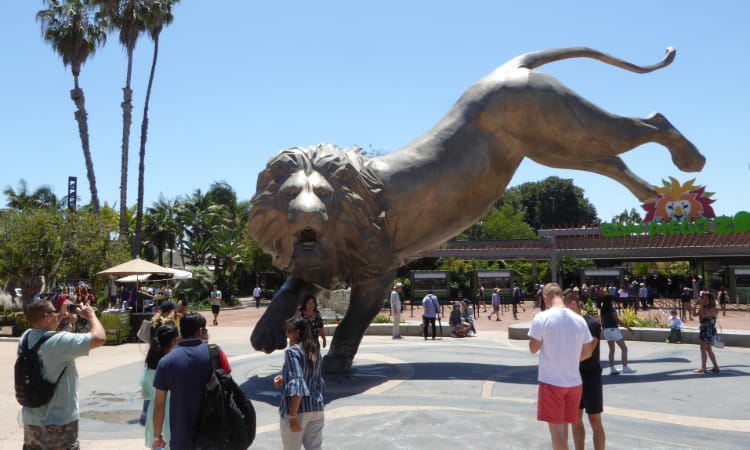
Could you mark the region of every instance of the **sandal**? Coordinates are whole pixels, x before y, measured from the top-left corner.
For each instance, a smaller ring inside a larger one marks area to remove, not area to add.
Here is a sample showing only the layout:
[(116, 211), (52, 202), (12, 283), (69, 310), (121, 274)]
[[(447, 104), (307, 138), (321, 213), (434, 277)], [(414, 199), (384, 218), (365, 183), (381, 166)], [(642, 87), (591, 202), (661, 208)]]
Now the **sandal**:
[(720, 369), (719, 367), (715, 367), (711, 369), (711, 372), (716, 373), (720, 373)]
[(691, 372), (698, 373), (706, 373), (706, 369), (700, 368), (699, 369), (695, 369)]

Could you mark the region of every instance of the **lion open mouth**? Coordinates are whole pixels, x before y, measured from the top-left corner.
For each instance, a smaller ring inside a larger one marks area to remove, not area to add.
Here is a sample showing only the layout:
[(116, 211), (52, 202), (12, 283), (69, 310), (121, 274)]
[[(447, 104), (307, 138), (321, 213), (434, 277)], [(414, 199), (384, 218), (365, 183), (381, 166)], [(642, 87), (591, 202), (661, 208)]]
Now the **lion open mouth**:
[(298, 238), (301, 244), (304, 249), (311, 249), (315, 246), (317, 239), (317, 232), (310, 228), (306, 228), (298, 233)]

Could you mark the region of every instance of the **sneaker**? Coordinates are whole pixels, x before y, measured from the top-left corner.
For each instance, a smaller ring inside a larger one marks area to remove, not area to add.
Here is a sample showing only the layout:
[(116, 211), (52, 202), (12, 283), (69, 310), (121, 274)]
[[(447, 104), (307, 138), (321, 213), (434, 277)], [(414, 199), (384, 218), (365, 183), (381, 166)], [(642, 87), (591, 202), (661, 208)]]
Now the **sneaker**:
[(636, 373), (636, 370), (633, 369), (628, 366), (624, 366), (621, 372), (627, 374)]
[(399, 335), (395, 335), (397, 336), (393, 336), (392, 339), (401, 339), (403, 338)]
[(620, 374), (620, 370), (619, 370), (615, 367), (611, 367), (610, 374), (611, 375), (618, 375)]

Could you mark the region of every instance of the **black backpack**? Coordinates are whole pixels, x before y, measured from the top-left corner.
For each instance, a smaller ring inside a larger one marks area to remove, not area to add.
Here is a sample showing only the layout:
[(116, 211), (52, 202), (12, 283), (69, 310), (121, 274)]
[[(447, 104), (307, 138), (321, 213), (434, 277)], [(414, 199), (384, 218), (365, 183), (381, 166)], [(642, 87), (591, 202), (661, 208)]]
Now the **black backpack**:
[(209, 352), (211, 357), (212, 371), (204, 393), (205, 401), (196, 436), (194, 440), (196, 450), (222, 449), (245, 450), (252, 444), (256, 431), (256, 414), (251, 402), (229, 374), (222, 369), (218, 347), (214, 344), (209, 344)]
[(15, 365), (15, 386), (16, 398), (19, 404), (26, 407), (37, 408), (46, 404), (50, 401), (54, 394), (56, 386), (67, 368), (67, 366), (63, 369), (55, 383), (51, 383), (45, 380), (42, 375), (42, 369), (43, 365), (38, 355), (38, 351), (42, 344), (57, 333), (47, 333), (39, 339), (32, 349), (28, 349), (28, 333), (23, 340), (20, 348)]

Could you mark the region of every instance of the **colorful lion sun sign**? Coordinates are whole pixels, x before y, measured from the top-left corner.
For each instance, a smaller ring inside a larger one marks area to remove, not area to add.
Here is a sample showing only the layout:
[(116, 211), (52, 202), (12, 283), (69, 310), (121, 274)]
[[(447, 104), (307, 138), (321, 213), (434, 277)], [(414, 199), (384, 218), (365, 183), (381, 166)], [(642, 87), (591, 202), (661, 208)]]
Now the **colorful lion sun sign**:
[(641, 205), (647, 213), (644, 222), (694, 221), (704, 218), (714, 218), (715, 214), (710, 204), (716, 201), (710, 198), (714, 193), (705, 191), (705, 186), (697, 186), (693, 184), (696, 179), (692, 179), (681, 185), (675, 178), (669, 177), (669, 182), (662, 180), (663, 187), (654, 186), (655, 190), (660, 196), (656, 202)]

